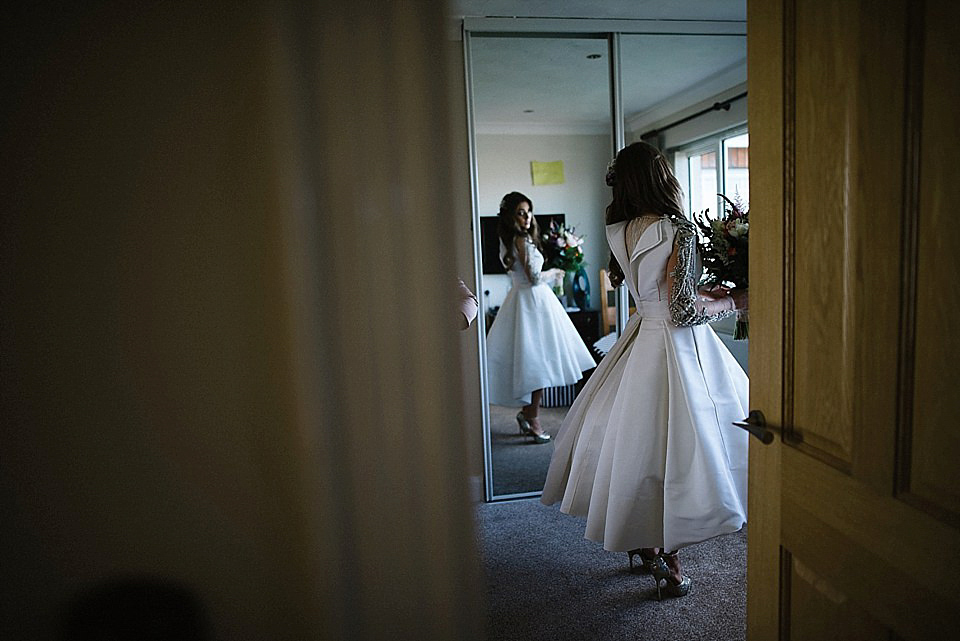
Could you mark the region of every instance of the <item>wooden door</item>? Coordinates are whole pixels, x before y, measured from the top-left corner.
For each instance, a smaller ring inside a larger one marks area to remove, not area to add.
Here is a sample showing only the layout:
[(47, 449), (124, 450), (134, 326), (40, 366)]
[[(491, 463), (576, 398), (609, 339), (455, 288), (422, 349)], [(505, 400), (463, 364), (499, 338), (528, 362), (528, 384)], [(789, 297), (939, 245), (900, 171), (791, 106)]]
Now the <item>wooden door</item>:
[(748, 639), (944, 639), (960, 637), (960, 400), (956, 371), (960, 356), (960, 252), (955, 218), (960, 211), (960, 79), (956, 30), (960, 19), (956, 0), (752, 0), (748, 5), (752, 231), (751, 296), (751, 408), (761, 410), (776, 438), (770, 446), (751, 440), (748, 582)]

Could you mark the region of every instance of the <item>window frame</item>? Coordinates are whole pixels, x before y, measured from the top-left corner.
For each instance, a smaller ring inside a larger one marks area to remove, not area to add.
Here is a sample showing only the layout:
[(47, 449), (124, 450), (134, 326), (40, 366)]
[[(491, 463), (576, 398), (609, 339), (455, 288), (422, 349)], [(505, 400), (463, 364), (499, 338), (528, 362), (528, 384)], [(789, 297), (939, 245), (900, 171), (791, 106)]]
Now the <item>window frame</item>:
[[(693, 216), (693, 191), (690, 184), (689, 159), (694, 156), (711, 152), (716, 153), (716, 183), (721, 193), (726, 193), (726, 168), (727, 160), (724, 155), (723, 144), (724, 140), (748, 133), (747, 122), (700, 138), (672, 149), (668, 152), (673, 158), (674, 170), (684, 192), (684, 204), (689, 217)], [(720, 196), (715, 196), (715, 214), (723, 211), (723, 202)]]

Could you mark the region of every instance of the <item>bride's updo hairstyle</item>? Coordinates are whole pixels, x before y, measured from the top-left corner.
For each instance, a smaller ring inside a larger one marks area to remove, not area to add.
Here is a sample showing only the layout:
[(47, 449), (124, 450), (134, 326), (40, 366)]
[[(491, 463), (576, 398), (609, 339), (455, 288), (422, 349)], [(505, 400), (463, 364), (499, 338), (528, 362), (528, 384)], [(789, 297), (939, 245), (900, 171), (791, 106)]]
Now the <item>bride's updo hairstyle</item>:
[(613, 200), (606, 210), (606, 223), (610, 224), (629, 220), (647, 214), (684, 217), (682, 191), (669, 163), (660, 151), (651, 145), (641, 141), (632, 144), (622, 149), (616, 156), (611, 172), (613, 192)]
[[(507, 254), (503, 261), (507, 270), (511, 268), (516, 259), (517, 237), (529, 236), (538, 249), (542, 250), (539, 227), (536, 219), (533, 215), (533, 205), (531, 200), (520, 192), (510, 192), (503, 197), (499, 207), (497, 233), (507, 250)], [(522, 228), (518, 223), (516, 217), (517, 206), (525, 202), (529, 206), (532, 220), (529, 230)]]

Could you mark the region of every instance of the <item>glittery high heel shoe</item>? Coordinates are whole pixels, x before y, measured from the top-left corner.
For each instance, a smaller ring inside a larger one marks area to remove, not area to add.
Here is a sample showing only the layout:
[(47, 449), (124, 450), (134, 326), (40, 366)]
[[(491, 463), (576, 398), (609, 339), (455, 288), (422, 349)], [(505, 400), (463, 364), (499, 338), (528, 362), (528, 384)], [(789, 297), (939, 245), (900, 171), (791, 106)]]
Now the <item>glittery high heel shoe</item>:
[(677, 552), (667, 553), (663, 552), (656, 557), (656, 561), (651, 571), (657, 582), (657, 588), (658, 600), (662, 600), (663, 593), (673, 597), (679, 597), (686, 596), (690, 591), (692, 582), (690, 578), (680, 573), (681, 578), (678, 583), (673, 576), (671, 569), (670, 564), (679, 567)]
[(522, 411), (517, 414), (517, 420), (520, 427), (520, 433), (529, 435), (533, 438), (534, 442), (540, 444), (549, 442), (551, 440), (551, 436), (545, 432), (538, 433), (534, 431), (528, 419), (523, 415)]

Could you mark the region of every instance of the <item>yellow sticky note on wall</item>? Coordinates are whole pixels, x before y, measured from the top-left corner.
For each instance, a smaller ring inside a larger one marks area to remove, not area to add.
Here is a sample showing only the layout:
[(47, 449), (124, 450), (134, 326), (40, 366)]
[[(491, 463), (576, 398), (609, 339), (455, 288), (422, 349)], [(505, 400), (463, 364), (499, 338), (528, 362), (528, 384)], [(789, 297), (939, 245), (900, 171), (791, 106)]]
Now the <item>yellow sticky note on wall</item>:
[(562, 184), (565, 182), (564, 177), (564, 172), (563, 161), (542, 162), (536, 161), (531, 161), (532, 184), (537, 186), (546, 185)]

